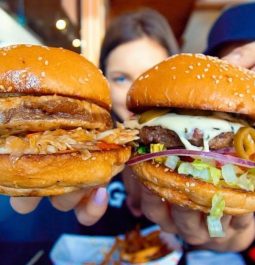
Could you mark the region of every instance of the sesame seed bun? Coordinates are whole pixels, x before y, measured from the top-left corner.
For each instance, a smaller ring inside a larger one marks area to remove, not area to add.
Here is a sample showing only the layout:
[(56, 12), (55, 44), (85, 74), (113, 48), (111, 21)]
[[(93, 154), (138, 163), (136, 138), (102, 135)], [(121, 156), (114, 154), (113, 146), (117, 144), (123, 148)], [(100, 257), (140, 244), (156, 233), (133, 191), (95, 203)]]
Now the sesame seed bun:
[(246, 114), (255, 119), (255, 73), (246, 69), (234, 66), (222, 60), (212, 57), (199, 54), (179, 54), (171, 57), (152, 68), (140, 76), (133, 84), (128, 94), (127, 101), (127, 105), (130, 110), (134, 112), (140, 112), (146, 109), (154, 107), (169, 107), (208, 110)]
[(57, 195), (73, 191), (82, 188), (91, 188), (107, 184), (113, 176), (121, 170), (130, 156), (131, 150), (124, 145), (130, 140), (119, 142), (110, 139), (106, 140), (102, 135), (110, 136), (120, 129), (112, 130), (113, 124), (110, 113), (111, 103), (109, 87), (107, 81), (99, 70), (82, 56), (73, 52), (63, 49), (29, 45), (18, 45), (0, 49), (0, 169), (1, 173), (0, 180), (0, 193), (12, 196), (44, 196)]
[(0, 49), (0, 92), (32, 94), (35, 95), (60, 95), (84, 99), (95, 103), (109, 110), (111, 106), (110, 92), (108, 84), (106, 80), (103, 76), (100, 70), (82, 56), (74, 52), (65, 49), (32, 45), (16, 45), (5, 47)]
[(12, 196), (45, 196), (58, 195), (76, 190), (82, 188), (93, 188), (107, 184), (113, 176), (120, 172), (123, 168), (130, 155), (130, 148), (126, 147), (121, 147), (118, 149), (105, 151), (103, 152), (91, 152), (91, 157), (84, 157), (81, 153), (77, 152), (63, 154), (41, 155), (23, 155), (18, 161), (14, 162), (10, 159), (8, 155), (0, 155), (0, 168), (1, 172), (0, 179), (0, 193)]
[[(180, 109), (208, 110), (210, 111), (236, 113), (246, 115), (248, 118), (255, 119), (255, 73), (249, 70), (232, 65), (222, 60), (212, 57), (199, 54), (179, 54), (171, 57), (160, 63), (143, 74), (134, 82), (128, 93), (127, 100), (127, 105), (130, 111), (138, 113), (148, 109), (160, 107), (166, 107)], [(224, 187), (220, 185), (217, 186), (171, 170), (158, 163), (143, 162), (131, 166), (134, 172), (138, 177), (142, 183), (161, 197), (173, 203), (208, 213), (211, 207), (213, 194), (219, 192), (223, 195), (226, 205), (224, 213), (234, 215), (247, 213), (255, 211), (255, 192), (250, 192), (236, 188)], [(193, 125), (190, 124), (191, 128), (200, 130)]]
[(205, 213), (210, 213), (212, 198), (215, 193), (219, 192), (223, 195), (225, 202), (224, 214), (237, 215), (253, 212), (255, 209), (255, 192), (248, 192), (241, 190), (215, 186), (209, 183), (173, 172), (172, 172), (167, 168), (158, 164), (153, 164), (150, 162), (144, 162), (133, 166), (132, 167), (133, 172), (138, 176), (140, 180), (147, 188), (166, 200), (172, 203), (195, 210), (201, 211)]

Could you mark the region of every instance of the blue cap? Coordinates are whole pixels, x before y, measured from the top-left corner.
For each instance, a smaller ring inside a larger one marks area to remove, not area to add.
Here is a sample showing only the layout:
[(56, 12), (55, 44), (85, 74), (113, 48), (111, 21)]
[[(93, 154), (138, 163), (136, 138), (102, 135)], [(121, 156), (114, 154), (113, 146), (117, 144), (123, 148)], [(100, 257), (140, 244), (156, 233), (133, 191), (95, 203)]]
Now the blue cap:
[(224, 11), (216, 21), (210, 31), (208, 38), (207, 48), (204, 53), (208, 55), (214, 55), (218, 47), (223, 44), (228, 42), (239, 41), (255, 41), (255, 2), (251, 3), (243, 4), (234, 6)]

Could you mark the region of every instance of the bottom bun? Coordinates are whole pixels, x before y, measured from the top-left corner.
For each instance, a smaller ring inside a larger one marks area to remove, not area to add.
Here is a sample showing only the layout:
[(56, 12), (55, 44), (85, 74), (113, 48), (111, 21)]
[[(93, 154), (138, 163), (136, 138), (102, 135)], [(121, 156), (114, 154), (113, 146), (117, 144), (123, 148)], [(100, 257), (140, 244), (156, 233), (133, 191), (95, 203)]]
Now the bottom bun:
[(11, 159), (9, 155), (0, 155), (0, 193), (12, 196), (48, 196), (64, 194), (81, 188), (91, 188), (107, 184), (111, 178), (122, 170), (125, 162), (130, 158), (130, 147), (122, 147), (114, 150), (95, 152), (91, 152), (91, 157), (87, 158), (80, 153), (51, 154), (49, 155), (24, 155), (14, 162)]
[(238, 215), (255, 211), (255, 193), (234, 189), (216, 186), (212, 184), (208, 183), (170, 171), (166, 167), (150, 162), (144, 162), (132, 166), (132, 169), (144, 185), (149, 189), (153, 191), (161, 197), (172, 203), (195, 210), (198, 210), (207, 213), (210, 211), (211, 207), (212, 198), (215, 193), (219, 192), (223, 195), (225, 202), (225, 206), (224, 213), (234, 215)]

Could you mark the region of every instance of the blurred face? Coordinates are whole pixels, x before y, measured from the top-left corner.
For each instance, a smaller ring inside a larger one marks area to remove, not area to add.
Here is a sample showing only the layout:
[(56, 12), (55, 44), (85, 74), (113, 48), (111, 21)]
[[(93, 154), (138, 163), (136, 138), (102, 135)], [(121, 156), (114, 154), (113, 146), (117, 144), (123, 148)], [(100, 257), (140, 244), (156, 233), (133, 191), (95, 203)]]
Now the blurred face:
[(106, 76), (110, 84), (113, 103), (113, 109), (117, 116), (122, 120), (128, 119), (132, 114), (127, 110), (126, 105), (126, 99), (127, 93), (130, 87), (134, 80), (138, 78), (141, 74), (161, 61), (168, 57), (167, 50), (155, 41), (146, 37), (144, 37), (137, 40), (132, 41), (121, 45), (112, 50), (108, 57), (106, 64)]

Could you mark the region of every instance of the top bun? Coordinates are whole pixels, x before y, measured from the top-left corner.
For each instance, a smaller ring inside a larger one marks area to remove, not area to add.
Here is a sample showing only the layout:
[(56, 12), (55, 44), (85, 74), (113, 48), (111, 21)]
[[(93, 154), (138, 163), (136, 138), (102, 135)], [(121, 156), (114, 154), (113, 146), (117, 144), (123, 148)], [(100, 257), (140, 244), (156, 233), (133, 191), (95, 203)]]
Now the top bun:
[(65, 49), (31, 45), (16, 45), (7, 47), (0, 48), (0, 92), (32, 94), (49, 95), (54, 94), (79, 98), (93, 102), (107, 109), (111, 109), (111, 103), (109, 87), (106, 80), (99, 69), (81, 55)]
[(180, 54), (171, 57), (160, 63), (143, 74), (134, 82), (127, 96), (127, 102), (128, 108), (132, 111), (139, 112), (152, 107), (170, 107), (207, 110), (246, 114), (255, 119), (255, 73), (249, 70), (239, 67), (234, 66), (222, 60), (212, 57), (199, 54)]

